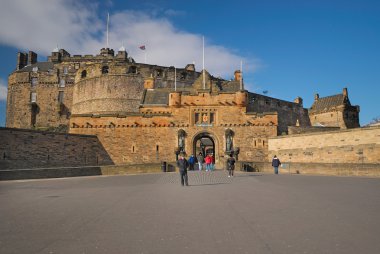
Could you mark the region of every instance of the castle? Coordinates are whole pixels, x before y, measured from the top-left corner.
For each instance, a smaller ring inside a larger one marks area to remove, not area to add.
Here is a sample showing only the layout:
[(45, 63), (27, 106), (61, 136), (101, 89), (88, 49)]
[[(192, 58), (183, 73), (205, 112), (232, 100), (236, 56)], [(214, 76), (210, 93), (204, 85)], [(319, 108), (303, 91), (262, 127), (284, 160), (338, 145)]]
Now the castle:
[(214, 153), (217, 166), (222, 166), (228, 154), (233, 154), (241, 161), (251, 161), (264, 162), (268, 160), (268, 139), (286, 134), (339, 129), (359, 128), (359, 106), (351, 106), (346, 87), (341, 94), (321, 98), (316, 93), (314, 104), (309, 108), (304, 108), (302, 98), (298, 97), (292, 102), (270, 97), (245, 90), (242, 74), (239, 70), (234, 72), (234, 80), (226, 80), (212, 75), (205, 70), (196, 71), (194, 64), (189, 64), (183, 68), (168, 67), (134, 62), (122, 46), (116, 54), (113, 49), (102, 48), (99, 55), (70, 55), (65, 49), (55, 49), (45, 62), (37, 62), (37, 54), (33, 52), (25, 53), (18, 53), (16, 70), (9, 75), (7, 104), (6, 127), (15, 128), (57, 131), (79, 134), (96, 135), (114, 163), (119, 164), (157, 163), (161, 161), (174, 161), (179, 152), (183, 151), (189, 154)]

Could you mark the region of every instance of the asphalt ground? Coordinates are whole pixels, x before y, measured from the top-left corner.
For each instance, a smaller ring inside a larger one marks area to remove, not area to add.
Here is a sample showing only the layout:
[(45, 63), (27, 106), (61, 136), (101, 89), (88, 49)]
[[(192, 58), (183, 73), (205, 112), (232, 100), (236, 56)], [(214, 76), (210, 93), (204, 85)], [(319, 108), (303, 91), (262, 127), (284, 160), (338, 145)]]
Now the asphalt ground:
[(189, 172), (189, 187), (181, 187), (179, 173), (167, 173), (121, 176), (105, 176), (0, 182), (0, 253), (186, 253), (342, 253), (346, 254), (355, 253), (380, 253), (380, 179), (347, 177), (257, 174), (259, 173), (239, 173), (228, 179), (226, 170), (215, 172)]

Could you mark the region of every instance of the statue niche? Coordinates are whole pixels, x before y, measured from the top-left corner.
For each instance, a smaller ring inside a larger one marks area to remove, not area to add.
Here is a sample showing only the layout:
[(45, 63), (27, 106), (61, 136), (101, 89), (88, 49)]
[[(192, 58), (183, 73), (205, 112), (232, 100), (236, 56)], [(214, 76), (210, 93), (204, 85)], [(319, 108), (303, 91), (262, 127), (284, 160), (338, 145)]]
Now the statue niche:
[(185, 142), (186, 132), (184, 130), (180, 129), (178, 132), (178, 147), (180, 152), (185, 152)]
[(233, 134), (234, 134), (232, 130), (228, 129), (225, 131), (226, 145), (226, 154), (231, 154), (233, 151)]

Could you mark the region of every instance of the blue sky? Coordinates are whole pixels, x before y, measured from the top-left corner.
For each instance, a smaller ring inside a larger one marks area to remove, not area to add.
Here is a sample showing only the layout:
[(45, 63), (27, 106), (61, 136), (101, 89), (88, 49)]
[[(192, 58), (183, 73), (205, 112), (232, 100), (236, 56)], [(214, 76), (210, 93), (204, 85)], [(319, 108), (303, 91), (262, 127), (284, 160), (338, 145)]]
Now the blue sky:
[(144, 62), (144, 53), (137, 46), (146, 44), (147, 62), (152, 64), (181, 67), (194, 62), (198, 71), (202, 70), (202, 35), (205, 39), (205, 57), (206, 69), (215, 75), (219, 75), (227, 79), (231, 78), (234, 71), (240, 68), (240, 61), (243, 61), (244, 81), (248, 90), (259, 93), (266, 91), (268, 96), (291, 101), (298, 96), (304, 98), (304, 107), (310, 107), (317, 92), (322, 97), (341, 93), (343, 88), (347, 86), (351, 103), (361, 107), (360, 120), (362, 126), (380, 115), (379, 104), (380, 86), (380, 1), (362, 0), (325, 0), (299, 0), (203, 1), (199, 0), (187, 1), (161, 0), (143, 1), (117, 0), (111, 1), (35, 0), (31, 1), (17, 0), (3, 0), (0, 12), (0, 52), (2, 59), (0, 66), (0, 127), (5, 125), (6, 88), (8, 75), (15, 69), (17, 52), (32, 50), (39, 54), (39, 61), (45, 61), (47, 56), (57, 45), (73, 54), (97, 54), (106, 43), (105, 26), (108, 11), (110, 15), (110, 26), (109, 41), (110, 47), (117, 50), (122, 44), (137, 62)]

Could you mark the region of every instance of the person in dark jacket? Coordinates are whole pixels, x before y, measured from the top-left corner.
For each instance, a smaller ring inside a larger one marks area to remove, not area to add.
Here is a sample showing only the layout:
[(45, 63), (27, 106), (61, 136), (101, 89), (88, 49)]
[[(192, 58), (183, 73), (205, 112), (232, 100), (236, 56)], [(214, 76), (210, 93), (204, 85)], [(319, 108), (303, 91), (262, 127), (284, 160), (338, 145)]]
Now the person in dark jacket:
[(234, 159), (232, 154), (230, 154), (228, 159), (227, 160), (228, 173), (229, 173), (228, 177), (233, 177), (234, 173), (235, 165), (235, 159)]
[(189, 165), (188, 161), (185, 159), (185, 155), (182, 153), (181, 153), (177, 162), (177, 167), (178, 165), (181, 180), (181, 184), (183, 187), (186, 183), (186, 186), (188, 186), (188, 179), (187, 172), (187, 168)]
[(276, 155), (275, 154), (272, 161), (272, 165), (274, 169), (274, 173), (277, 174), (278, 174), (278, 168), (281, 164), (280, 160), (278, 159)]
[(188, 160), (189, 165), (189, 169), (190, 171), (194, 170), (195, 158), (193, 154), (191, 154)]

